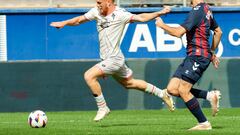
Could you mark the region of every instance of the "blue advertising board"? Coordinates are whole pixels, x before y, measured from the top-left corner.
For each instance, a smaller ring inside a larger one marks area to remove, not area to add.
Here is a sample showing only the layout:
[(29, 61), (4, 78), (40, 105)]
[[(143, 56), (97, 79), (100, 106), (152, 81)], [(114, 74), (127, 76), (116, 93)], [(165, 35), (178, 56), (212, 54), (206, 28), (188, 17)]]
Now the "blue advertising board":
[[(67, 26), (62, 29), (56, 29), (48, 25), (54, 21), (60, 21), (84, 14), (88, 10), (83, 10), (83, 12), (75, 12), (71, 10), (71, 12), (64, 12), (24, 13), (6, 13), (7, 33), (7, 60), (60, 60), (64, 59), (68, 60), (81, 59), (99, 59), (99, 51), (98, 38), (95, 21), (85, 23), (78, 26)], [(185, 56), (186, 41), (186, 37), (179, 38), (173, 37), (167, 34), (161, 29), (155, 26), (155, 20), (144, 23), (134, 23), (127, 25), (123, 34), (121, 45), (122, 50), (126, 58), (181, 58)], [(214, 13), (215, 18), (217, 21), (223, 32), (223, 36), (219, 47), (217, 55), (223, 57), (240, 57), (240, 10), (226, 11), (217, 9)], [(177, 26), (183, 22), (187, 15), (188, 8), (185, 10), (175, 11), (162, 17), (166, 23), (172, 26)], [(141, 13), (141, 11), (134, 12), (134, 10), (130, 11), (134, 13)]]

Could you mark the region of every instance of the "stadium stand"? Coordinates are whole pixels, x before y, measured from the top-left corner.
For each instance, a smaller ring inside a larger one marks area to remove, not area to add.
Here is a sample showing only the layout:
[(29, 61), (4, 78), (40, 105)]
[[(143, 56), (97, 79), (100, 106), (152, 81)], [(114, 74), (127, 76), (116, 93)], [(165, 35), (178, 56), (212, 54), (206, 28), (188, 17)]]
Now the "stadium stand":
[(64, 7), (64, 8), (68, 7), (66, 8), (77, 7), (91, 7), (95, 6), (95, 0), (52, 0), (52, 5), (55, 7), (60, 7), (58, 8)]
[(95, 0), (0, 0), (0, 8), (66, 8), (83, 7), (93, 7), (95, 4)]
[[(146, 0), (120, 0), (120, 5), (121, 5), (125, 7), (131, 6), (134, 7), (160, 7), (165, 5), (176, 6), (189, 6), (189, 2), (188, 4), (187, 0), (150, 0), (152, 1)], [(240, 0), (227, 0), (229, 1), (223, 0), (204, 0), (212, 6), (240, 6)]]
[(28, 8), (37, 7), (41, 8), (44, 7), (49, 7), (49, 0), (0, 0), (0, 8), (25, 8), (30, 7)]
[(120, 0), (119, 4), (120, 2), (120, 6), (121, 5), (125, 7), (130, 7), (128, 6), (135, 7), (160, 7), (164, 5), (182, 6), (183, 4), (183, 0), (151, 0), (151, 2), (147, 0), (130, 0), (132, 1), (126, 0)]
[[(0, 0), (0, 8), (64, 8), (93, 7), (95, 4), (95, 0)], [(189, 3), (187, 3), (187, 0), (154, 0), (148, 1), (150, 0), (116, 0), (116, 3), (124, 7), (160, 7), (164, 5), (179, 6), (177, 7), (185, 6), (189, 6)], [(240, 6), (240, 0), (227, 0), (229, 1), (223, 0), (206, 0), (206, 2), (213, 6)]]

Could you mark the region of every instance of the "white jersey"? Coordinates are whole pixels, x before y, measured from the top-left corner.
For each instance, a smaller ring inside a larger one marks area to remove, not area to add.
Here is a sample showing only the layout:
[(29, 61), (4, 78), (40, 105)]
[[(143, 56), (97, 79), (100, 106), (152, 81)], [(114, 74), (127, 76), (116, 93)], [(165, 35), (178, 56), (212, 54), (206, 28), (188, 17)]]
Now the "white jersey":
[(120, 43), (122, 35), (124, 29), (126, 24), (131, 21), (131, 19), (133, 15), (132, 13), (126, 11), (125, 9), (117, 7), (116, 6), (115, 11), (107, 16), (101, 16), (99, 11), (97, 7), (95, 7), (90, 10), (84, 15), (88, 20), (96, 20), (97, 22), (97, 29), (99, 33), (99, 37), (100, 51), (100, 55), (101, 59), (105, 60), (105, 59), (113, 57), (119, 57), (124, 58), (124, 57), (120, 49)]

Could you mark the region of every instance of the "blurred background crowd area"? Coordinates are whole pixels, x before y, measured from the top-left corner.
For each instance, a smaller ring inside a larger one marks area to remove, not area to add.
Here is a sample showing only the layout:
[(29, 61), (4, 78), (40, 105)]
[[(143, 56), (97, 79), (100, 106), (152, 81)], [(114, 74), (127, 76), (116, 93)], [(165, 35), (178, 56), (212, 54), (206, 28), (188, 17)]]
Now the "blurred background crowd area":
[[(0, 8), (86, 8), (93, 7), (95, 4), (95, 0), (0, 0)], [(115, 0), (117, 5), (123, 7), (162, 7), (163, 5), (167, 5), (179, 7), (185, 7), (190, 6), (190, 0)], [(240, 6), (240, 0), (204, 0), (212, 6), (218, 6), (222, 7), (229, 6)]]

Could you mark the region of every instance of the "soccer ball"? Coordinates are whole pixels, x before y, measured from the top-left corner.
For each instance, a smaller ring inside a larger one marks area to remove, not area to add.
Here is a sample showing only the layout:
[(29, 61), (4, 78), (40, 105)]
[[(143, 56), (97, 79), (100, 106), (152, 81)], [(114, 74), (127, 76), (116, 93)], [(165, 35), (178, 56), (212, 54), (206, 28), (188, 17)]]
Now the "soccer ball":
[(29, 114), (28, 121), (29, 125), (33, 128), (42, 128), (46, 126), (47, 122), (47, 117), (45, 113), (43, 111), (39, 110), (36, 110), (34, 111)]

